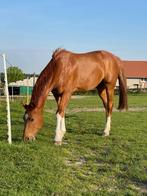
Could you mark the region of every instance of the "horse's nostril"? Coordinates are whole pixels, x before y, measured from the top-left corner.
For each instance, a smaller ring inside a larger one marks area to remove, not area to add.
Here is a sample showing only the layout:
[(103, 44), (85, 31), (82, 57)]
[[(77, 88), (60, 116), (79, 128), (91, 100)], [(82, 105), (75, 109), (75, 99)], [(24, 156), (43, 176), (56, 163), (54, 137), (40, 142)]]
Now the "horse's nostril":
[(35, 140), (35, 136), (26, 136), (24, 139), (25, 142), (30, 141), (34, 141)]
[(24, 140), (25, 142), (29, 140), (29, 137), (24, 137)]

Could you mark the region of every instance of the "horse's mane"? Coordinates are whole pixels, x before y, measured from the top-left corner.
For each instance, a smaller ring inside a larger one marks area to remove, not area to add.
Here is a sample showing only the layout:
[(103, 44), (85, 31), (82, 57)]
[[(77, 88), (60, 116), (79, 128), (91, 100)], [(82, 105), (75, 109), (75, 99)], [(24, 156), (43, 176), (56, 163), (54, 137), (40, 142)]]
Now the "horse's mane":
[(64, 49), (60, 48), (59, 48), (55, 50), (52, 55), (52, 59), (50, 61), (40, 74), (33, 89), (31, 100), (29, 105), (27, 105), (27, 110), (31, 110), (35, 108), (36, 107), (39, 100), (41, 96), (45, 96), (44, 94), (44, 90), (49, 83), (51, 82), (53, 75), (53, 69), (55, 60), (58, 58), (59, 54), (63, 51), (65, 51)]
[(53, 52), (52, 56), (52, 60), (53, 58), (54, 60), (58, 58), (59, 54), (64, 51), (66, 50), (62, 48), (58, 48)]
[(39, 76), (33, 89), (31, 100), (29, 105), (30, 109), (31, 110), (35, 108), (36, 107), (39, 100), (42, 95), (43, 97), (44, 90), (46, 86), (50, 81), (52, 78), (53, 66), (52, 59), (43, 70)]

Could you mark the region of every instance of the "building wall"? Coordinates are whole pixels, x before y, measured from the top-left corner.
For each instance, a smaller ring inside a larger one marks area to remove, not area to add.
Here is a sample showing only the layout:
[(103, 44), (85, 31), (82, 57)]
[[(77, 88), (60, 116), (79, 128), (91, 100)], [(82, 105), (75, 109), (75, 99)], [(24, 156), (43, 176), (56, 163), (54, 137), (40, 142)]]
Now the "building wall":
[[(146, 81), (139, 78), (127, 78), (127, 88), (130, 89), (138, 89), (136, 88), (142, 89), (147, 88), (147, 82)], [(116, 87), (117, 86), (119, 86), (118, 81), (117, 79)]]
[(20, 95), (27, 95), (27, 94), (31, 95), (32, 93), (33, 87), (21, 86), (20, 87)]
[(127, 88), (130, 89), (139, 88), (140, 86), (140, 79), (127, 79)]

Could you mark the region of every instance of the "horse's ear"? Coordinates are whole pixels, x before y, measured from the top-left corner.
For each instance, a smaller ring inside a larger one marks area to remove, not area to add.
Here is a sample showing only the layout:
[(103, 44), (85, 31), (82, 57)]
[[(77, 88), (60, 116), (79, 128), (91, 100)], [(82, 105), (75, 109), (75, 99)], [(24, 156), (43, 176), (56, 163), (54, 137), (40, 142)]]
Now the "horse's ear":
[(33, 109), (36, 107), (35, 103), (31, 103), (30, 107)]
[(36, 105), (33, 103), (32, 103), (28, 105), (27, 104), (23, 104), (23, 107), (28, 111), (29, 111), (35, 108)]
[(29, 105), (25, 104), (23, 104), (23, 107), (27, 110)]

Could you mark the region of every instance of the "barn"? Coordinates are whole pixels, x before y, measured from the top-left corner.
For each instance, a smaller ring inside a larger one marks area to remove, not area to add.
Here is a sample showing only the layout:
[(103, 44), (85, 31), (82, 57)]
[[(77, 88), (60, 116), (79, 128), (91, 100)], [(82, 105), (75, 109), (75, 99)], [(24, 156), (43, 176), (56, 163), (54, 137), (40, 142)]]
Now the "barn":
[(33, 78), (35, 77), (30, 77), (32, 78), (27, 78), (23, 80), (20, 80), (15, 82), (9, 83), (9, 94), (12, 95), (25, 95), (29, 94), (30, 95), (32, 94), (32, 90), (35, 83), (37, 79), (37, 77)]
[(123, 61), (124, 65), (124, 68), (127, 79), (127, 88), (130, 89), (139, 89), (143, 90), (147, 89), (147, 61)]

